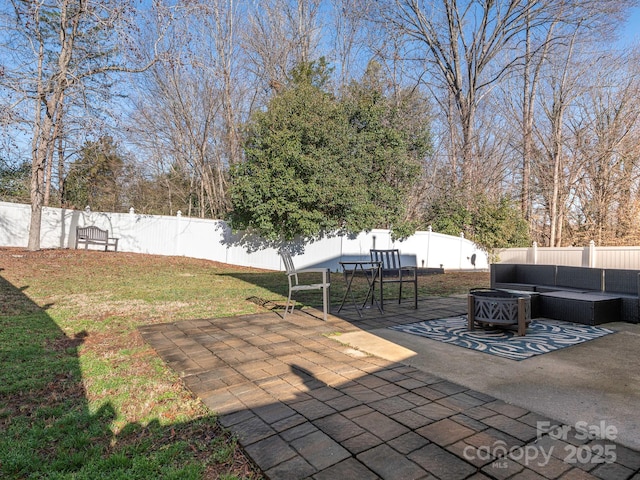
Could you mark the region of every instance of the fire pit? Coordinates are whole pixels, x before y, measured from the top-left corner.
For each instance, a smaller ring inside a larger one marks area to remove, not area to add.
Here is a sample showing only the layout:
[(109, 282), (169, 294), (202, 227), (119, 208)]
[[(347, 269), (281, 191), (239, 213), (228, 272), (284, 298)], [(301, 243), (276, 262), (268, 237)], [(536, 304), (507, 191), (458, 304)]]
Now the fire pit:
[(498, 326), (500, 327), (517, 325), (517, 335), (524, 336), (526, 332), (526, 326), (531, 320), (531, 297), (527, 293), (514, 291), (490, 289), (472, 289), (468, 296), (468, 328), (472, 331), (475, 327), (476, 323), (480, 324)]

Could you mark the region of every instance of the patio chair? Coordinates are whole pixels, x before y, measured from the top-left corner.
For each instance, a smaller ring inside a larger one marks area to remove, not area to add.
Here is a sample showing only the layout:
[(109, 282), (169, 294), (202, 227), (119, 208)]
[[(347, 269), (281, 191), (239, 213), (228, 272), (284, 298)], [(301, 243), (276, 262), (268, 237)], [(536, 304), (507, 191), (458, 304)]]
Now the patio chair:
[[(417, 308), (418, 287), (417, 276), (417, 266), (402, 266), (400, 253), (398, 249), (381, 250), (375, 249), (370, 249), (371, 261), (381, 262), (381, 270), (380, 275), (381, 289), (385, 283), (399, 283), (399, 288), (398, 305), (402, 300), (402, 287), (403, 283), (412, 283), (414, 290), (414, 308)], [(384, 296), (381, 294), (381, 308)]]
[[(295, 299), (292, 303), (292, 293), (297, 291), (322, 290), (323, 296), (323, 319), (327, 322), (327, 316), (330, 311), (330, 272), (328, 268), (309, 268), (298, 270), (294, 267), (292, 257), (288, 251), (281, 251), (280, 254), (285, 267), (288, 279), (289, 289), (287, 301), (283, 318), (286, 318), (287, 313), (292, 313), (295, 307)], [(302, 273), (322, 273), (322, 283), (301, 283), (298, 275)], [(291, 309), (288, 308), (291, 303)]]

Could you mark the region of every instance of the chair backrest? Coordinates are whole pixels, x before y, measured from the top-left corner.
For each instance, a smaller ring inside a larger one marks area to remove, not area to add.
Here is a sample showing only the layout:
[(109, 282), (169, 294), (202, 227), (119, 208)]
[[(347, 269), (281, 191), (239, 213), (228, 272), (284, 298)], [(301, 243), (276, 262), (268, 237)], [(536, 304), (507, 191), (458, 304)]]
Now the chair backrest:
[(371, 249), (370, 252), (371, 260), (381, 262), (383, 270), (398, 270), (401, 268), (400, 257), (400, 253), (398, 249), (381, 250), (375, 249)]
[(285, 268), (286, 272), (290, 275), (295, 274), (295, 269), (291, 255), (288, 251), (284, 250), (282, 250), (279, 252), (283, 261)]

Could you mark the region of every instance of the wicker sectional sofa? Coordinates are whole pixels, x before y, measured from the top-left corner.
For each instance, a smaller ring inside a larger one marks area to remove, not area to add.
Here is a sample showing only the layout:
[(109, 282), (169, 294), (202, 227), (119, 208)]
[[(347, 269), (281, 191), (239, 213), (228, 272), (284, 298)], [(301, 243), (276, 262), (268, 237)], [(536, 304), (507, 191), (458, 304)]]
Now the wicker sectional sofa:
[(532, 306), (537, 316), (593, 325), (617, 321), (623, 321), (631, 323), (638, 323), (640, 318), (640, 271), (634, 270), (609, 269), (552, 265), (506, 264), (491, 264), (491, 287), (497, 289), (527, 291), (532, 295)]

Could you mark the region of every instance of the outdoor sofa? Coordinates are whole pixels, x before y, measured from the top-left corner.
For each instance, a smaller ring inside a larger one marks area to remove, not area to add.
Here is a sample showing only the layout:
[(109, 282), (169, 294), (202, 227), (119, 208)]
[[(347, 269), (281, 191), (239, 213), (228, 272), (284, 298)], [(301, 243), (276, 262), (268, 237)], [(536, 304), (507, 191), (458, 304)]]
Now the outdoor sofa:
[(491, 288), (498, 289), (530, 292), (532, 299), (532, 315), (592, 325), (617, 321), (623, 321), (631, 323), (638, 323), (640, 314), (640, 271), (634, 270), (610, 269), (554, 265), (508, 264), (491, 264)]

